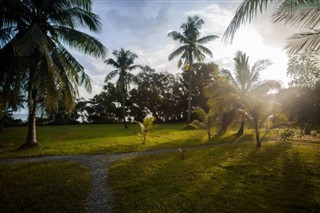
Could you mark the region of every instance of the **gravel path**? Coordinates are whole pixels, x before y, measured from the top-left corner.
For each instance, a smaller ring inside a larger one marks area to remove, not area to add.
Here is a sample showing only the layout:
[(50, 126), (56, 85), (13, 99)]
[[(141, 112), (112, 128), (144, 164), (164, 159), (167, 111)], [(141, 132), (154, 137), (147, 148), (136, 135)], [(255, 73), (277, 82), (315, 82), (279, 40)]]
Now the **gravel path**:
[[(0, 160), (0, 163), (15, 163), (38, 162), (63, 161), (75, 161), (85, 165), (89, 168), (91, 179), (92, 185), (90, 193), (88, 199), (88, 207), (87, 212), (93, 212), (97, 213), (102, 212), (109, 212), (111, 208), (111, 191), (107, 186), (106, 181), (108, 176), (108, 172), (111, 164), (117, 161), (128, 157), (132, 157), (149, 155), (153, 155), (163, 153), (176, 152), (180, 152), (179, 148), (173, 148), (169, 149), (164, 149), (150, 150), (138, 152), (134, 152), (115, 154), (103, 154), (81, 155), (50, 156), (35, 157), (25, 158), (3, 159)], [(198, 145), (199, 146), (187, 147), (181, 149), (183, 150), (189, 150), (194, 149), (225, 145), (230, 143), (224, 143), (222, 144)]]

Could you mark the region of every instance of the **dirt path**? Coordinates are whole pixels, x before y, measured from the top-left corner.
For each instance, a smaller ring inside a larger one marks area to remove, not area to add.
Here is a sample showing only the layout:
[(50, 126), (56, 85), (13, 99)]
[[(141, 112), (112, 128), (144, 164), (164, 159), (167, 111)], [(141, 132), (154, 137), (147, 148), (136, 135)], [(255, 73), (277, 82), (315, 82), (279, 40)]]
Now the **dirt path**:
[[(109, 169), (111, 164), (117, 161), (125, 158), (132, 157), (160, 154), (161, 153), (180, 152), (179, 148), (172, 148), (170, 149), (164, 149), (150, 150), (138, 152), (134, 152), (115, 154), (102, 154), (80, 155), (53, 156), (32, 157), (28, 158), (1, 159), (0, 163), (16, 163), (39, 162), (62, 161), (75, 161), (85, 165), (89, 168), (91, 180), (91, 190), (87, 200), (88, 200), (88, 207), (87, 211), (96, 213), (101, 212), (109, 212), (111, 208), (111, 190), (108, 188), (106, 183)], [(231, 143), (223, 143), (221, 144), (217, 144), (201, 145), (190, 147), (185, 147), (181, 150), (188, 150), (201, 148), (205, 148), (217, 146), (220, 146)]]

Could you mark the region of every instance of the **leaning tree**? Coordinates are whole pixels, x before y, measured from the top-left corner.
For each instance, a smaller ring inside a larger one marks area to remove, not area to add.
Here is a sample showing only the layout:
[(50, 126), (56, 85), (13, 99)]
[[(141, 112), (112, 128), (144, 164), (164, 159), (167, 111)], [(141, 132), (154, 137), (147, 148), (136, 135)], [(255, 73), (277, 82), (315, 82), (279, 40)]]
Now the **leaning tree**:
[(96, 33), (100, 32), (101, 26), (98, 16), (92, 13), (92, 5), (91, 0), (0, 0), (0, 53), (1, 59), (0, 66), (5, 69), (0, 70), (2, 76), (0, 88), (3, 90), (8, 90), (13, 91), (17, 94), (25, 94), (27, 97), (28, 109), (28, 132), (26, 140), (22, 148), (32, 147), (37, 145), (36, 128), (36, 111), (40, 104), (45, 107), (49, 112), (57, 109), (60, 103), (64, 103), (65, 107), (70, 110), (75, 106), (75, 99), (78, 94), (78, 85), (84, 85), (87, 90), (91, 91), (91, 85), (89, 76), (84, 72), (84, 68), (73, 56), (65, 46), (68, 46), (81, 52), (96, 57), (104, 57), (107, 50), (98, 40), (91, 36), (76, 29), (78, 26)]

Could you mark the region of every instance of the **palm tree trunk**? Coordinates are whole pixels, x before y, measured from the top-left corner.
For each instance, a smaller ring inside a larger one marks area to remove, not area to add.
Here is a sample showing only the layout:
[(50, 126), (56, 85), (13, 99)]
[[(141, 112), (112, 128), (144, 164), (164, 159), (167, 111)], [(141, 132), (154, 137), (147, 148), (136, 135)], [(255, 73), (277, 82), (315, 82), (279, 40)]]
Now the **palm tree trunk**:
[(216, 135), (217, 136), (222, 136), (227, 130), (233, 119), (235, 114), (235, 110), (234, 109), (228, 112), (224, 113), (223, 112), (222, 119), (222, 123)]
[(191, 119), (191, 70), (189, 70), (189, 77), (188, 82), (189, 80), (188, 91), (188, 112), (187, 123), (190, 123)]
[(237, 133), (236, 132), (236, 136), (242, 136), (244, 133), (245, 119), (244, 115), (242, 115), (240, 126), (240, 127)]
[(143, 144), (146, 144), (146, 138), (147, 136), (145, 132), (143, 136), (144, 137), (143, 142)]
[(189, 66), (188, 87), (188, 112), (187, 123), (190, 123), (191, 121), (191, 97), (192, 81), (192, 70), (193, 66), (192, 68), (193, 62), (192, 57), (192, 53), (189, 53), (189, 57), (190, 59), (189, 64), (190, 68)]
[(30, 148), (38, 146), (36, 134), (36, 92), (34, 88), (34, 73), (32, 70), (30, 73), (30, 76), (28, 88), (28, 103), (29, 107), (28, 112), (29, 110), (28, 119), (28, 130), (27, 137), (25, 143), (19, 148), (22, 149)]
[(261, 147), (261, 140), (260, 136), (259, 127), (258, 121), (253, 122), (256, 123), (254, 125), (256, 140), (256, 147), (259, 148)]
[(123, 71), (122, 78), (122, 102), (123, 118), (123, 123), (125, 128), (129, 128), (128, 127), (126, 123), (126, 112), (125, 105), (126, 97), (125, 84), (124, 73)]

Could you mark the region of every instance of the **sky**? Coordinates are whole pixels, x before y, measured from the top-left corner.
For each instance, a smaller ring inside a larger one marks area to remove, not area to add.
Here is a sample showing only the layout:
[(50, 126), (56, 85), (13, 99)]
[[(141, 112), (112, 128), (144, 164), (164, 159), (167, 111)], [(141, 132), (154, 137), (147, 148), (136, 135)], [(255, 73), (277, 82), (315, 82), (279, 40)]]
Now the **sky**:
[[(237, 32), (232, 44), (227, 44), (220, 39), (234, 15), (235, 11), (242, 1), (234, 0), (210, 0), (204, 1), (198, 0), (93, 0), (93, 12), (100, 16), (103, 31), (99, 34), (92, 34), (108, 48), (108, 54), (106, 58), (112, 57), (112, 51), (122, 48), (129, 50), (137, 54), (139, 58), (136, 60), (136, 64), (144, 65), (148, 65), (156, 69), (156, 71), (167, 71), (171, 73), (183, 72), (177, 68), (177, 60), (168, 61), (168, 55), (181, 45), (167, 36), (167, 33), (173, 30), (181, 32), (180, 27), (182, 23), (186, 22), (188, 16), (199, 15), (205, 22), (201, 31), (201, 36), (212, 35), (218, 35), (220, 38), (205, 45), (213, 52), (213, 58), (207, 57), (205, 62), (214, 62), (218, 64), (220, 68), (233, 70), (233, 60), (235, 53), (239, 50), (246, 52), (249, 57), (249, 62), (252, 66), (256, 60), (263, 59), (270, 59), (273, 64), (267, 69), (261, 73), (261, 80), (270, 79), (280, 80), (285, 87), (289, 81), (286, 73), (287, 61), (288, 59), (284, 47), (287, 39), (295, 30), (283, 24), (272, 24), (272, 8), (257, 17), (253, 22), (242, 27)], [(87, 93), (83, 88), (80, 88), (80, 97), (90, 98), (101, 91), (104, 81), (105, 76), (115, 68), (105, 64), (103, 59), (97, 59), (89, 57), (73, 51), (73, 53), (80, 63), (84, 66), (85, 70), (92, 79), (93, 90), (91, 94)]]

